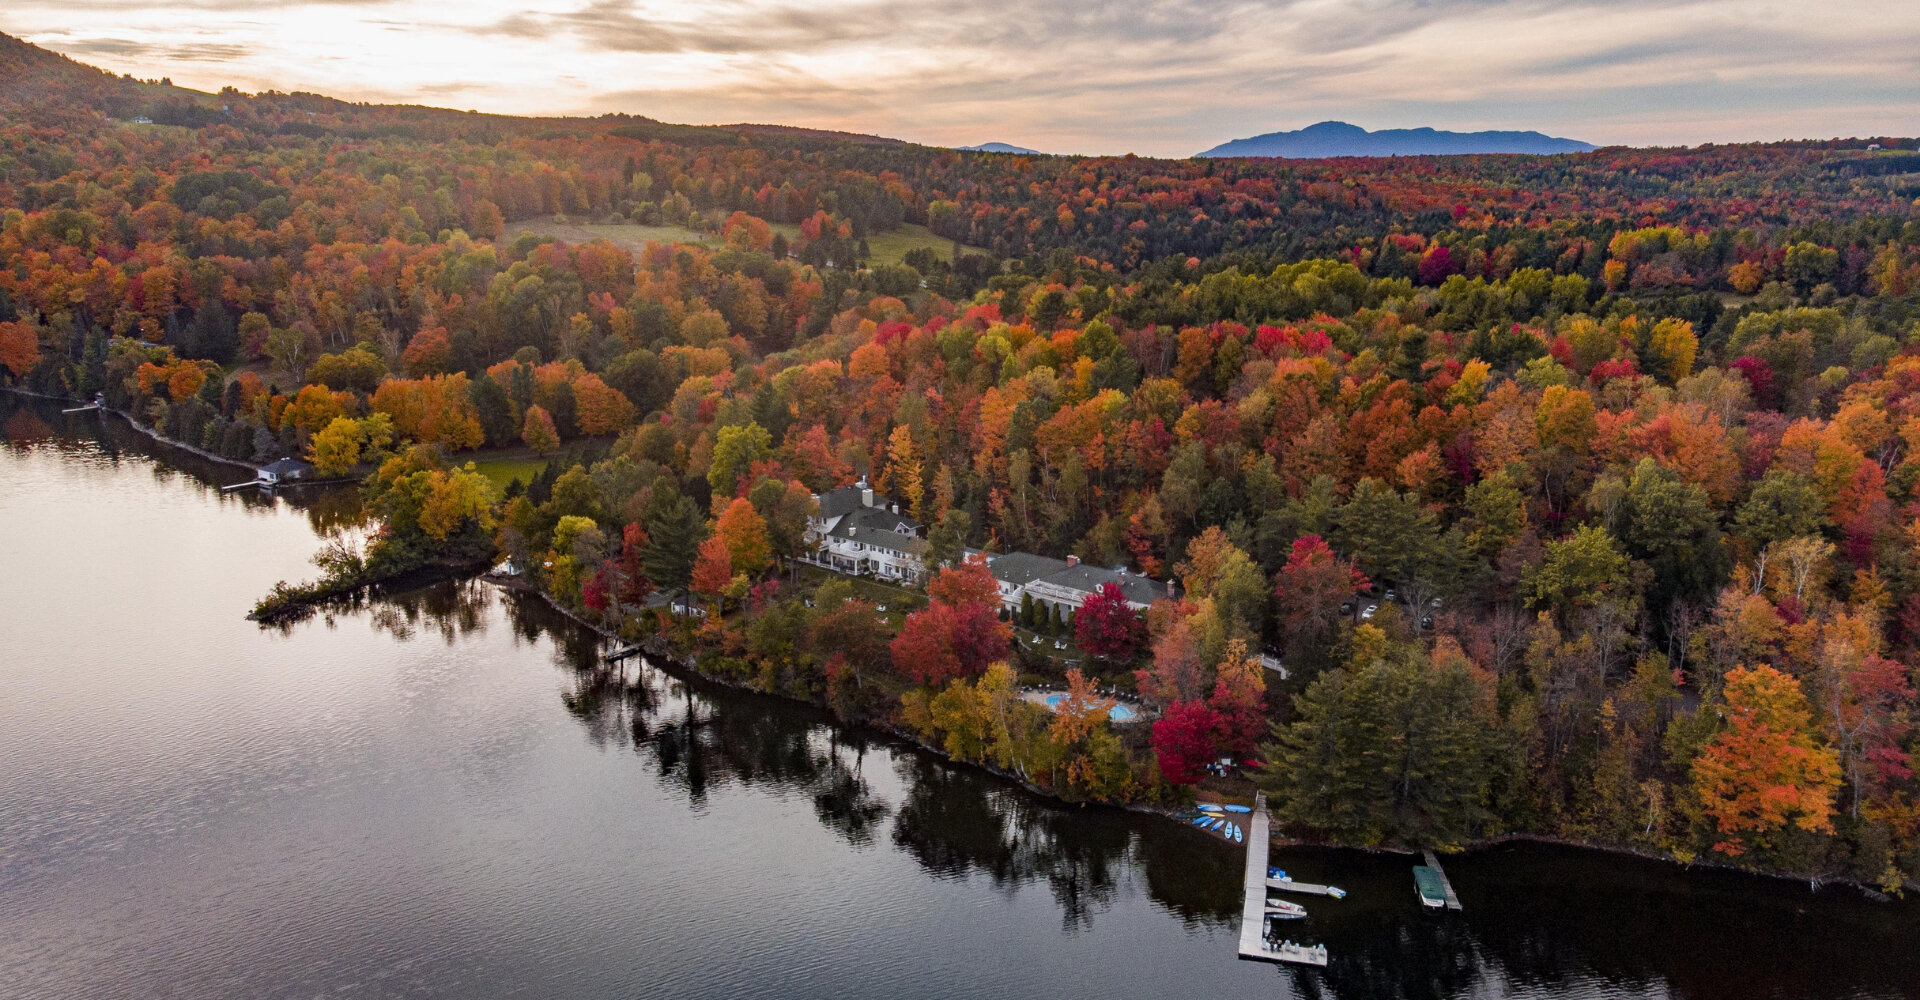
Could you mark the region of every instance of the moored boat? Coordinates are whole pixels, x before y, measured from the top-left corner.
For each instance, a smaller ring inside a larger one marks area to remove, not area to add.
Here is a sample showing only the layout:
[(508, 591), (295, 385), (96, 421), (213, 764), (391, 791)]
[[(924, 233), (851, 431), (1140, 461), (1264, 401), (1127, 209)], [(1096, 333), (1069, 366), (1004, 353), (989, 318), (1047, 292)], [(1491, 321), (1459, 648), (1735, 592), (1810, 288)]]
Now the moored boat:
[(1266, 915), (1272, 919), (1301, 919), (1307, 917), (1307, 910), (1299, 904), (1284, 900), (1268, 899), (1265, 904)]

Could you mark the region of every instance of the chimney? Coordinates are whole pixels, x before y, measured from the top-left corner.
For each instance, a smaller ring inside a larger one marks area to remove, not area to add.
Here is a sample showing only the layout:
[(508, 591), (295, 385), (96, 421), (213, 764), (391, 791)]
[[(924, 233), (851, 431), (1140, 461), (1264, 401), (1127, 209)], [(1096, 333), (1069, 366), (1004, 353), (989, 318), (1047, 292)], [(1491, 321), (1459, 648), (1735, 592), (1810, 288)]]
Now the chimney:
[(864, 507), (872, 507), (874, 504), (874, 493), (865, 476), (862, 476), (856, 485), (861, 489), (862, 503)]
[(1170, 576), (1166, 583), (1166, 591), (1169, 598), (1176, 596), (1175, 594), (1174, 583)]
[(1077, 566), (1079, 563), (1079, 558), (1075, 555), (1069, 554), (1066, 558), (1066, 563), (1069, 568)]

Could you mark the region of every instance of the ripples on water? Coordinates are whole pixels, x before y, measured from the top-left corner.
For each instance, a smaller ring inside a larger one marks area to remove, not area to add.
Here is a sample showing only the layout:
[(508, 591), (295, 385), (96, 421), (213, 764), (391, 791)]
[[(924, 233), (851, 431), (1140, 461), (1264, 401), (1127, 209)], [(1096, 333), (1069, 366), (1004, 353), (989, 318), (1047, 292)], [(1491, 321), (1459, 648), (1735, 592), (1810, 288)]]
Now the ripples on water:
[(244, 472), (155, 463), (139, 440), (94, 418), (16, 408), (0, 394), (0, 602), (8, 629), (0, 664), (0, 997), (1164, 997), (1197, 994), (1363, 998), (1912, 996), (1920, 978), (1916, 911), (1776, 883), (1539, 847), (1501, 849), (1448, 862), (1467, 913), (1443, 918), (1419, 912), (1405, 857), (1316, 850), (1282, 851), (1275, 863), (1351, 890), (1345, 902), (1311, 901), (1299, 937), (1328, 943), (1334, 966), (1320, 974), (1235, 962), (1241, 853), (1187, 827), (1104, 809), (1064, 809), (870, 736), (842, 731), (806, 708), (684, 681), (645, 664), (602, 670), (596, 640), (537, 604), (474, 582), (436, 586), (276, 630), (258, 630), (240, 615), (275, 580), (310, 575), (317, 534), (355, 522), (351, 491), (289, 501), (214, 490)]

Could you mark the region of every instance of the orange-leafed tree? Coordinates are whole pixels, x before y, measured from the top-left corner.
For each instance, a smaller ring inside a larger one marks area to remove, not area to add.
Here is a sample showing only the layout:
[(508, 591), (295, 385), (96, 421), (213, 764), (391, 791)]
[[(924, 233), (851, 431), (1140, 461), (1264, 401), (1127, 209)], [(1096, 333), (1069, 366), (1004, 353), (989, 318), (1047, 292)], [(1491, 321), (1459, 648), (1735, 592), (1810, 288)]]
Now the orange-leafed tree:
[(402, 359), (409, 374), (416, 377), (446, 373), (452, 367), (452, 346), (450, 338), (444, 327), (435, 325), (423, 327), (411, 338), (402, 354)]
[(1712, 818), (1722, 839), (1714, 848), (1732, 857), (1769, 844), (1774, 835), (1790, 826), (1809, 832), (1831, 832), (1832, 803), (1840, 782), (1840, 768), (1833, 749), (1816, 744), (1812, 727), (1812, 710), (1797, 680), (1768, 666), (1730, 670), (1726, 678), (1727, 726), (1693, 764), (1695, 786), (1707, 815)]
[(635, 405), (618, 390), (606, 384), (598, 374), (586, 373), (575, 379), (572, 386), (576, 404), (576, 423), (581, 433), (589, 435), (606, 435), (617, 434), (631, 424), (636, 414)]
[(724, 538), (716, 533), (709, 536), (698, 548), (691, 576), (690, 587), (694, 591), (717, 601), (723, 597), (731, 586), (734, 577), (731, 554)]
[(734, 498), (715, 521), (716, 537), (720, 538), (729, 555), (732, 572), (754, 576), (764, 571), (771, 563), (771, 546), (766, 522), (747, 498)]
[(40, 356), (37, 333), (34, 326), (22, 321), (0, 322), (0, 363), (16, 376), (23, 377), (38, 364)]

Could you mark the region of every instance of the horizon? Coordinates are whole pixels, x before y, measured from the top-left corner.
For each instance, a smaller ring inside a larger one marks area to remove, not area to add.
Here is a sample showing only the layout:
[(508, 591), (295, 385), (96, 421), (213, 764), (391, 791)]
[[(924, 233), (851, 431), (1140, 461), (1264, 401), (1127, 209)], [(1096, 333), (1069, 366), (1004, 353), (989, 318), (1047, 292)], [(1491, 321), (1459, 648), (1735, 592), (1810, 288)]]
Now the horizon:
[[(1197, 0), (1158, 5), (1142, 13), (1111, 3), (1069, 14), (1007, 1), (959, 13), (899, 0), (867, 0), (823, 10), (752, 0), (709, 6), (618, 0), (554, 0), (529, 10), (492, 1), (451, 13), (419, 0), (189, 0), (162, 10), (129, 0), (27, 1), (0, 15), (0, 31), (107, 71), (199, 90), (309, 91), (351, 101), (432, 106), (515, 116), (595, 116), (614, 112), (689, 124), (771, 124), (878, 135), (945, 147), (1001, 142), (1054, 154), (1186, 157), (1224, 142), (1336, 120), (1373, 130), (1530, 131), (1602, 145), (1667, 146), (1906, 135), (1920, 98), (1920, 58), (1898, 55), (1920, 41), (1920, 8), (1872, 2), (1824, 17), (1816, 26), (1743, 0), (1680, 4), (1428, 4), (1382, 0), (1350, 12), (1300, 0), (1260, 0), (1208, 18)], [(1035, 67), (1028, 54), (1045, 44), (1051, 63)]]

